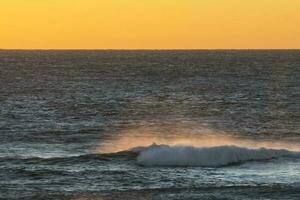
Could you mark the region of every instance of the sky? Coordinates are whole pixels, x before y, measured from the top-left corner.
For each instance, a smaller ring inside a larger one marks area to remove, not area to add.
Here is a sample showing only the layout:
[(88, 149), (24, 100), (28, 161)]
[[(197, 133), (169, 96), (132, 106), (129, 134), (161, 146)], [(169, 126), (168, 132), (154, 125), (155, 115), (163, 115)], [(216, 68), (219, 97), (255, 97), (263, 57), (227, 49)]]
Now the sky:
[(282, 49), (291, 49), (300, 48), (300, 0), (0, 0), (0, 48), (5, 49)]

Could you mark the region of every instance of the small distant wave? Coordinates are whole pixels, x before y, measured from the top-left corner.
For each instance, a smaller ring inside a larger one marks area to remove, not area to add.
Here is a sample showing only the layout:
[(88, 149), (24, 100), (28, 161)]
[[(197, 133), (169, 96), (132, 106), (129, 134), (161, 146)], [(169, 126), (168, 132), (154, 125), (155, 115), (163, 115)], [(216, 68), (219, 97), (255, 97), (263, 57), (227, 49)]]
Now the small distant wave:
[(114, 153), (96, 154), (87, 154), (75, 156), (55, 157), (25, 157), (0, 157), (0, 163), (3, 162), (11, 162), (20, 163), (18, 162), (27, 163), (37, 163), (58, 164), (74, 164), (82, 162), (103, 161), (108, 161), (120, 159), (124, 159), (131, 160), (136, 158), (137, 157), (137, 153), (130, 151), (123, 151), (121, 152)]
[(206, 147), (180, 146), (158, 145), (154, 144), (147, 147), (138, 147), (131, 149), (132, 152), (139, 153), (136, 160), (137, 164), (144, 166), (191, 166), (214, 167), (218, 167), (250, 161), (260, 161), (273, 159), (277, 158), (284, 157), (300, 158), (300, 152), (295, 152), (282, 149), (283, 150), (261, 148), (257, 149), (252, 149), (243, 147), (235, 146), (226, 146)]

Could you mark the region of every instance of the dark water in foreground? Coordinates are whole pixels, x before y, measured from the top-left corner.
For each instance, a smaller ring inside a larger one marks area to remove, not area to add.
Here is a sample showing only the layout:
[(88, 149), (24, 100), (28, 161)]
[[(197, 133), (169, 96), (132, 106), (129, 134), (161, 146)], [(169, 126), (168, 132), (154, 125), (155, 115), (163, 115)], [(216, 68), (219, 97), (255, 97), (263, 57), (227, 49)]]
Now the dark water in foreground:
[[(0, 199), (212, 199), (300, 199), (300, 160), (297, 151), (300, 151), (300, 51), (278, 51), (0, 51)], [(141, 152), (134, 152), (129, 148), (149, 145), (153, 142), (171, 145), (166, 147), (157, 146)], [(246, 148), (265, 147), (269, 149), (255, 152)], [(172, 147), (176, 144), (185, 144), (186, 148)], [(233, 144), (241, 148), (224, 146)], [(211, 148), (203, 150), (203, 145)], [(222, 145), (216, 150), (212, 147)]]

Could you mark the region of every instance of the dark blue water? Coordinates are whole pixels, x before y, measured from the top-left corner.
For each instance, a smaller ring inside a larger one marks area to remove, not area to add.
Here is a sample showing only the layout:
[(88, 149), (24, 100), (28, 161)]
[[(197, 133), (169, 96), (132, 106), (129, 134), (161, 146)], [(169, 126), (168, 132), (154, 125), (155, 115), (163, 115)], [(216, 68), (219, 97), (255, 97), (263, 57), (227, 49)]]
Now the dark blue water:
[(140, 199), (300, 199), (300, 161), (296, 158), (277, 157), (261, 161), (244, 162), (224, 167), (211, 167), (191, 166), (187, 167), (163, 166), (144, 167), (136, 163), (136, 155), (127, 151), (122, 154), (102, 154), (114, 150), (125, 150), (129, 147), (144, 145), (146, 141), (150, 143), (158, 141), (172, 145), (176, 141), (186, 138), (190, 141), (201, 141), (212, 133), (215, 142), (226, 143), (227, 136), (238, 138), (238, 144), (245, 145), (241, 140), (269, 148), (273, 145), (291, 151), (297, 151), (300, 146), (300, 51), (294, 50), (259, 51), (16, 51), (2, 51), (0, 53), (0, 198), (7, 199)]

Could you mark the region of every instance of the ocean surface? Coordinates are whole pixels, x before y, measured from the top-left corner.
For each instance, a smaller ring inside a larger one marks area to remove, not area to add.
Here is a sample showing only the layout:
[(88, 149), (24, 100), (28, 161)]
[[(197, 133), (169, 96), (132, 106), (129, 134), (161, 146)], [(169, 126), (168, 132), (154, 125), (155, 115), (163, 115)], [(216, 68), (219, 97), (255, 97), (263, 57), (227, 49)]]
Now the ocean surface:
[(60, 50), (30, 51), (0, 50), (0, 199), (72, 199), (76, 200), (95, 199), (99, 200), (122, 199), (159, 199), (163, 200), (200, 199), (223, 199), (300, 200), (300, 50), (279, 50), (207, 51), (203, 50), (151, 51), (70, 51)]

